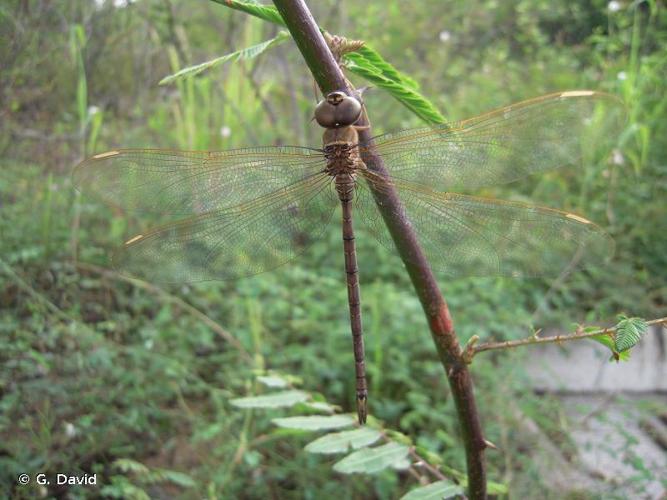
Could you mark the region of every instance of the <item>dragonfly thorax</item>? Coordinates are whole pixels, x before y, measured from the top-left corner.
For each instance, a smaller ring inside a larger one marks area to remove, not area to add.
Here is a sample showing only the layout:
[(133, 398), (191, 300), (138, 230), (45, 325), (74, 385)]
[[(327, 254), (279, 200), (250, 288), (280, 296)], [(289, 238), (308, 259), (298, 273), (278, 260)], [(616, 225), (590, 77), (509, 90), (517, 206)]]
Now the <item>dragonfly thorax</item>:
[(324, 143), (324, 154), (327, 161), (326, 173), (334, 177), (344, 174), (350, 174), (354, 176), (356, 170), (365, 167), (360, 158), (358, 147), (358, 135), (356, 129), (352, 126), (335, 129), (327, 129), (324, 133), (323, 141)]

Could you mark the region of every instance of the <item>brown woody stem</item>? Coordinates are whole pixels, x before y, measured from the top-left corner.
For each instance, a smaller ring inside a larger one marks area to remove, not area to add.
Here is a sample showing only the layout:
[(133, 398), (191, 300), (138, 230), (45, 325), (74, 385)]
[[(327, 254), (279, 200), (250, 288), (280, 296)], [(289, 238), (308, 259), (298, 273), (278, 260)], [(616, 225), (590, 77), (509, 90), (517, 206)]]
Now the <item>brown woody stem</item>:
[[(379, 209), (394, 241), (397, 250), (405, 265), (428, 320), (432, 337), (436, 345), (439, 357), (445, 369), (455, 402), (467, 459), (468, 493), (470, 499), (486, 499), (486, 477), (483, 451), (487, 447), (483, 434), (474, 396), (472, 380), (463, 356), (462, 350), (454, 331), (453, 323), (446, 303), (439, 290), (436, 280), (419, 244), (415, 233), (407, 217), (395, 215), (404, 213), (399, 197), (393, 187), (378, 189), (370, 186)], [(307, 6), (303, 0), (273, 0), (323, 94), (336, 90), (342, 90), (350, 94), (352, 90), (335, 60)], [(381, 157), (371, 151), (362, 155), (366, 166), (380, 176), (389, 177)], [(373, 142), (370, 127), (359, 131), (360, 141), (369, 145)]]

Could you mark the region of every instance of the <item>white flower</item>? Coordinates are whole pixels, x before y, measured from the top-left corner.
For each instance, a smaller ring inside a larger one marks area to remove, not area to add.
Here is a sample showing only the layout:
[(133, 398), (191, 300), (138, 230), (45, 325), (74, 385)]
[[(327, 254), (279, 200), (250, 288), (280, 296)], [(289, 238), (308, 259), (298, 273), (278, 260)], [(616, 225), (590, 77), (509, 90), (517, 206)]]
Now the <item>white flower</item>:
[(617, 78), (622, 81), (626, 80), (627, 78), (627, 74), (625, 71), (621, 71), (617, 74)]
[(99, 107), (92, 105), (88, 107), (88, 115), (91, 116), (96, 114), (100, 111)]
[(610, 12), (615, 12), (619, 11), (622, 7), (621, 2), (616, 0), (613, 0), (608, 3), (607, 7)]
[(76, 436), (78, 434), (78, 430), (77, 429), (73, 424), (69, 422), (65, 422), (64, 425), (65, 430), (65, 434), (68, 438), (72, 438)]
[(220, 130), (220, 135), (224, 138), (226, 138), (230, 136), (231, 135), (231, 131), (230, 127), (226, 126), (222, 126)]
[(441, 42), (446, 42), (450, 40), (451, 38), (451, 34), (449, 31), (445, 30), (444, 30), (440, 32), (439, 37), (439, 38)]
[(129, 5), (134, 0), (113, 0), (113, 3), (114, 7), (119, 8), (123, 8)]
[(616, 149), (614, 149), (612, 153), (612, 160), (613, 164), (620, 166), (621, 166), (625, 163), (625, 159), (624, 156), (620, 150)]

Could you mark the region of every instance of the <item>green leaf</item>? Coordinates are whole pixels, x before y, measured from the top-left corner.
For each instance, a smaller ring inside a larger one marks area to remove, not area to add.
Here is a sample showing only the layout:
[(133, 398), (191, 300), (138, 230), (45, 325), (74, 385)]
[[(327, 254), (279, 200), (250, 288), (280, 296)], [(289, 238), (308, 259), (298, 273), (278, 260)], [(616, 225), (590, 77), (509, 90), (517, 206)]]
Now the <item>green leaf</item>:
[(411, 111), (427, 123), (434, 124), (441, 124), (446, 122), (445, 118), (442, 116), (434, 105), (417, 91), (411, 84), (412, 80), (404, 76), (398, 81), (387, 76), (386, 68), (377, 66), (358, 52), (345, 55), (344, 60), (346, 66), (349, 70), (388, 92)]
[(362, 473), (373, 474), (390, 467), (402, 469), (409, 467), (410, 463), (407, 457), (409, 451), (408, 447), (398, 443), (391, 442), (375, 448), (368, 448), (362, 449), (351, 454), (334, 464), (333, 468), (338, 472), (346, 474), (357, 473)]
[(616, 326), (615, 343), (615, 347), (618, 352), (621, 353), (630, 349), (638, 343), (646, 332), (648, 327), (645, 321), (641, 318), (636, 317), (628, 318), (624, 316), (619, 316), (619, 320), (620, 320)]
[(495, 495), (508, 495), (508, 488), (506, 484), (496, 482), (492, 481), (487, 481), (487, 490), (488, 494)]
[(276, 8), (268, 5), (263, 5), (253, 0), (212, 0), (212, 1), (233, 9), (241, 11), (267, 21), (284, 26), (285, 26), (284, 20)]
[(261, 462), (262, 458), (262, 454), (255, 450), (249, 450), (244, 453), (243, 458), (244, 462), (248, 465), (253, 469), (259, 466)]
[(407, 446), (412, 446), (412, 441), (409, 436), (404, 434), (399, 431), (396, 431), (391, 429), (387, 429), (386, 432), (387, 436), (393, 441), (403, 444)]
[(601, 334), (594, 336), (590, 337), (590, 339), (595, 341), (603, 345), (613, 351), (615, 351), (615, 344), (614, 340), (611, 335), (607, 334)]
[(601, 344), (610, 349), (612, 355), (608, 361), (625, 361), (629, 360), (631, 351), (627, 350), (623, 352), (617, 352), (616, 345), (614, 339), (608, 334), (602, 334), (595, 336), (589, 338)]
[(104, 497), (137, 500), (150, 500), (150, 496), (141, 488), (134, 485), (124, 476), (111, 476), (111, 483), (101, 488), (100, 492)]
[[(418, 83), (410, 77), (400, 72), (380, 55), (377, 51), (365, 45), (364, 45), (355, 52), (381, 72), (381, 74), (390, 79), (403, 84), (415, 90), (419, 88)], [(353, 60), (356, 56), (352, 56)]]
[(167, 481), (182, 487), (187, 488), (191, 488), (196, 486), (197, 484), (193, 478), (186, 474), (181, 472), (170, 470), (166, 470), (162, 469), (159, 471), (163, 481)]
[(117, 469), (123, 472), (130, 472), (141, 475), (149, 474), (150, 470), (148, 467), (141, 463), (134, 460), (125, 458), (121, 458), (114, 461), (113, 466)]
[(371, 445), (381, 437), (381, 433), (378, 431), (369, 427), (363, 427), (350, 431), (345, 431), (326, 435), (319, 438), (306, 445), (305, 450), (312, 453), (330, 454), (339, 453), (345, 453), (352, 449), (359, 449)]
[(271, 420), (276, 425), (285, 428), (311, 431), (318, 430), (336, 429), (350, 426), (354, 424), (355, 420), (349, 416), (345, 415), (336, 415), (332, 416), (305, 416), (278, 418)]
[(442, 500), (447, 499), (464, 494), (462, 487), (444, 479), (426, 486), (414, 489), (410, 491), (401, 498), (401, 500)]
[(335, 407), (326, 402), (317, 401), (319, 402), (305, 402), (304, 405), (311, 409), (319, 412), (323, 412), (331, 414), (335, 412)]
[(229, 61), (235, 61), (251, 59), (257, 57), (268, 49), (285, 41), (290, 38), (289, 32), (281, 31), (273, 38), (260, 43), (202, 63), (184, 68), (177, 72), (162, 79), (158, 85), (165, 85), (179, 79), (194, 76), (204, 71)]
[(271, 408), (290, 407), (298, 403), (305, 401), (309, 398), (309, 394), (305, 392), (296, 390), (290, 390), (259, 396), (254, 396), (234, 399), (229, 402), (238, 408)]
[(283, 388), (288, 386), (288, 382), (284, 379), (278, 376), (271, 375), (273, 376), (257, 376), (257, 380), (264, 385), (271, 388)]

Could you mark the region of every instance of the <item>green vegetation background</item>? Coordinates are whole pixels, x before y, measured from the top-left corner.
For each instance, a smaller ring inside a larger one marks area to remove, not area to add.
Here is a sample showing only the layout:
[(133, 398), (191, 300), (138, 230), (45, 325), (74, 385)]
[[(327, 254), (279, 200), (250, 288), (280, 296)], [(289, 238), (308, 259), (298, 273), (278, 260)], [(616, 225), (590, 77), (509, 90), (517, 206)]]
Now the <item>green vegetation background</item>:
[[(229, 406), (228, 399), (253, 392), (253, 370), (264, 368), (300, 376), (306, 390), (319, 392), (348, 411), (353, 410), (354, 382), (338, 229), (334, 228), (299, 262), (248, 280), (162, 288), (126, 281), (109, 269), (108, 252), (126, 238), (127, 216), (75, 193), (68, 176), (73, 166), (88, 155), (119, 147), (214, 149), (277, 144), (319, 145), (321, 130), (310, 121), (315, 100), (314, 85), (293, 43), (287, 43), (251, 61), (221, 66), (189, 80), (158, 87), (160, 79), (179, 69), (269, 39), (279, 28), (207, 1), (141, 0), (123, 7), (121, 2), (1, 0), (0, 13), (0, 493), (17, 498), (63, 494), (57, 488), (17, 487), (16, 478), (21, 472), (98, 472), (98, 488), (71, 491), (69, 498), (136, 495), (196, 498), (395, 498), (415, 484), (408, 476), (386, 473), (373, 477), (343, 477), (332, 472), (329, 461), (301, 451), (308, 438), (274, 434), (267, 413), (250, 414)], [(574, 321), (609, 325), (620, 311), (649, 318), (664, 310), (667, 261), (667, 92), (667, 14), (660, 2), (480, 1), (361, 2), (311, 1), (316, 20), (329, 31), (365, 41), (411, 77), (449, 120), (468, 117), (508, 103), (559, 90), (587, 88), (615, 93), (626, 101), (631, 119), (612, 156), (592, 165), (555, 172), (489, 193), (507, 199), (526, 200), (583, 214), (607, 228), (618, 244), (613, 262), (602, 271), (575, 274), (553, 290), (549, 281), (482, 279), (441, 282), (461, 338), (516, 339), (539, 327), (568, 328)], [(372, 414), (443, 457), (450, 466), (465, 469), (452, 404), (419, 306), (398, 259), (361, 234), (359, 244)], [(565, 447), (569, 442), (558, 403), (535, 399), (520, 365), (525, 352), (480, 356), (473, 369), (483, 420), (490, 439), (503, 447), (503, 453), (489, 453), (491, 478), (509, 482), (512, 495), (530, 498), (542, 479), (522, 444), (516, 409), (528, 414)], [(368, 92), (367, 103), (376, 133), (419, 125), (417, 118), (378, 89)], [(222, 329), (237, 338), (252, 357), (246, 358), (221, 335)]]

